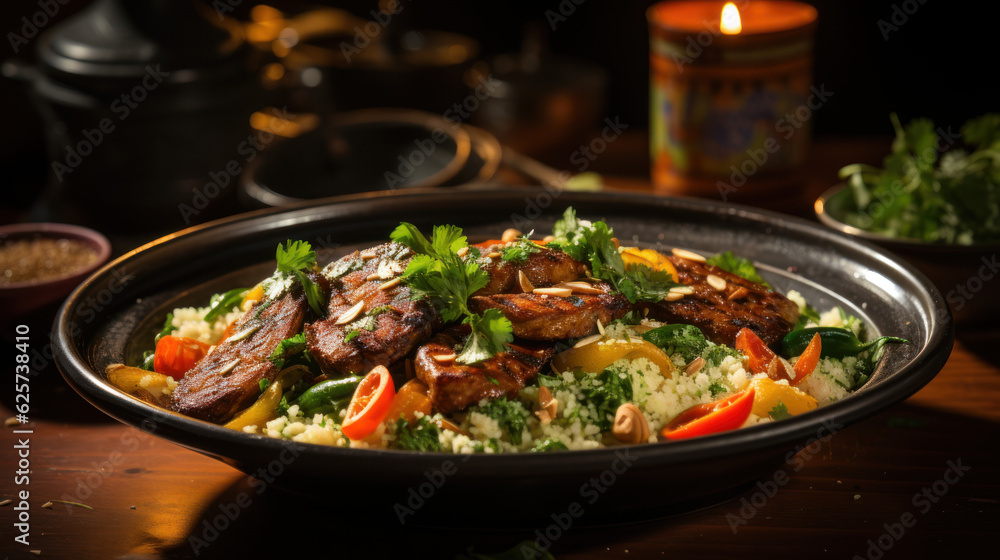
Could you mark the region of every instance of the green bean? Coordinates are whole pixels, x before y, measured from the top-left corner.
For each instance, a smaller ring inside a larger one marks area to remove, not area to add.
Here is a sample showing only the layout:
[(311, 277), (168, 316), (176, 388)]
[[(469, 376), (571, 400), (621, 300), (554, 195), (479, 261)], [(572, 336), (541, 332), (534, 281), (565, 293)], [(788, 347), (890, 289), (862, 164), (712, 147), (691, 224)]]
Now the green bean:
[(346, 377), (346, 378), (324, 381), (309, 388), (290, 404), (299, 405), (301, 413), (307, 416), (322, 412), (331, 412), (330, 407), (340, 401), (351, 397), (359, 384), (362, 378), (357, 376)]

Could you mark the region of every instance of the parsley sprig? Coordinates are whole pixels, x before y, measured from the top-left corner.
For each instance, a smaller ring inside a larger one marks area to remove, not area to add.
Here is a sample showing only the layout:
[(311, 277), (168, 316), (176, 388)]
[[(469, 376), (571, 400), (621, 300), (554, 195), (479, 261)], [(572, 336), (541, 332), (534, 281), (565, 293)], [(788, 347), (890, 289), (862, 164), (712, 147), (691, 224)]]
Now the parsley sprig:
[(272, 301), (282, 296), (291, 286), (294, 280), (298, 280), (303, 289), (310, 307), (319, 316), (325, 315), (326, 302), (322, 290), (304, 273), (316, 268), (316, 254), (308, 242), (287, 240), (285, 246), (279, 244), (276, 250), (276, 256), (277, 266), (274, 274), (264, 282), (263, 286), (266, 296)]
[(553, 229), (555, 240), (547, 244), (547, 248), (562, 250), (577, 260), (590, 263), (593, 276), (609, 282), (632, 303), (643, 301), (660, 301), (668, 294), (671, 287), (677, 286), (670, 274), (641, 265), (626, 266), (613, 240), (613, 230), (603, 221), (590, 222), (578, 219), (573, 208), (569, 206), (564, 213), (563, 218), (556, 222)]
[(390, 234), (393, 241), (407, 245), (417, 254), (411, 260), (403, 274), (403, 280), (409, 286), (412, 299), (427, 298), (447, 322), (460, 320), (471, 327), (471, 332), (456, 360), (464, 365), (481, 362), (506, 349), (509, 342), (513, 339), (511, 322), (498, 310), (490, 309), (481, 315), (471, 312), (467, 303), (470, 296), (489, 282), (489, 274), (474, 261), (479, 252), (470, 250), (464, 259), (458, 256), (457, 251), (469, 245), (460, 228), (450, 225), (436, 226), (429, 240), (412, 224), (403, 222)]

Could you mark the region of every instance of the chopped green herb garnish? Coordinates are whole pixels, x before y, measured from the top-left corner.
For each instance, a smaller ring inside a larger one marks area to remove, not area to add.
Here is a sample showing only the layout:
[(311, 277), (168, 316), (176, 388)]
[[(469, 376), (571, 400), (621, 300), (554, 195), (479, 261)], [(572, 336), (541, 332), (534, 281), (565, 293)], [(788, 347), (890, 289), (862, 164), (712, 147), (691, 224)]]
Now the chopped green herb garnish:
[(325, 316), (326, 299), (320, 288), (306, 275), (306, 271), (314, 270), (316, 266), (316, 255), (309, 243), (302, 241), (289, 241), (283, 246), (279, 244), (276, 250), (277, 267), (275, 273), (263, 283), (265, 295), (273, 302), (291, 288), (293, 280), (298, 280), (306, 296), (310, 307), (317, 316)]
[(501, 258), (503, 261), (518, 262), (524, 262), (531, 254), (539, 252), (542, 247), (529, 239), (533, 232), (529, 232), (529, 234), (519, 237), (515, 244), (503, 249), (501, 253)]
[(141, 368), (150, 371), (155, 371), (154, 362), (155, 350), (148, 350), (143, 353), (143, 360)]
[(567, 445), (556, 439), (549, 438), (532, 448), (531, 452), (563, 451), (568, 450)]
[[(461, 229), (450, 225), (436, 226), (429, 241), (413, 224), (403, 222), (391, 233), (392, 240), (406, 245), (418, 254), (409, 262), (402, 279), (409, 286), (412, 299), (427, 298), (447, 322), (460, 320), (471, 327), (471, 333), (456, 359), (459, 363), (468, 364), (481, 362), (506, 349), (509, 342), (513, 339), (511, 323), (498, 309), (490, 309), (481, 315), (471, 312), (467, 303), (470, 296), (489, 282), (489, 275), (474, 260), (464, 260), (456, 254), (458, 250), (468, 246)], [(479, 253), (470, 250), (465, 258), (472, 259)]]
[(359, 336), (362, 333), (358, 330), (352, 330), (346, 334), (343, 340), (345, 344), (350, 342)]
[(424, 415), (413, 423), (401, 418), (395, 422), (394, 429), (396, 438), (394, 444), (395, 449), (422, 451), (429, 452), (442, 450), (439, 438), (440, 429), (431, 417)]
[(672, 324), (655, 328), (642, 334), (643, 339), (663, 349), (667, 355), (681, 354), (685, 362), (689, 362), (700, 356), (708, 346), (708, 342), (702, 332), (697, 327), (690, 325)]
[(717, 381), (710, 384), (709, 389), (710, 393), (713, 398), (725, 393), (728, 389), (723, 385)]
[(768, 414), (774, 420), (782, 420), (788, 418), (792, 416), (789, 412), (785, 404), (779, 400), (776, 406), (771, 409)]
[(511, 442), (521, 446), (523, 433), (526, 427), (526, 420), (530, 413), (524, 407), (520, 402), (509, 400), (505, 398), (500, 398), (488, 402), (484, 405), (472, 409), (497, 421), (500, 427), (508, 436)]
[(670, 288), (678, 285), (669, 273), (640, 265), (626, 266), (613, 240), (613, 231), (604, 221), (597, 221), (592, 223), (578, 219), (574, 209), (570, 207), (565, 212), (562, 219), (558, 220), (553, 229), (555, 240), (547, 244), (547, 248), (562, 250), (573, 258), (590, 264), (593, 276), (609, 282), (632, 303), (640, 301), (660, 301), (666, 296)]
[(279, 371), (283, 368), (287, 359), (294, 355), (304, 351), (306, 348), (306, 340), (305, 333), (300, 333), (292, 337), (282, 340), (272, 352), (269, 359)]
[(270, 384), (270, 380), (266, 379), (261, 379), (259, 382), (259, 388), (262, 393), (267, 389)]

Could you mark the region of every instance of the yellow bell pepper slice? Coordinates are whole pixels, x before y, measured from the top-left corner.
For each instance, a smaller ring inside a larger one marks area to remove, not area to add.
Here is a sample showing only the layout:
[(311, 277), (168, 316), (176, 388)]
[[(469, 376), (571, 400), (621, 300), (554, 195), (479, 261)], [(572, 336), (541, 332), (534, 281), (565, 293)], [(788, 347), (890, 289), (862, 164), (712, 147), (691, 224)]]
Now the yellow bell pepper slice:
[(778, 405), (779, 401), (784, 404), (789, 414), (797, 415), (817, 408), (818, 404), (815, 398), (792, 386), (777, 383), (769, 378), (760, 378), (752, 380), (751, 384), (755, 389), (755, 394), (752, 413), (760, 417), (767, 417), (772, 409)]
[(283, 369), (276, 378), (253, 404), (223, 426), (241, 432), (245, 426), (256, 426), (260, 427), (277, 417), (276, 409), (280, 402), (283, 392), (292, 386), (303, 376), (307, 369), (301, 365)]
[(669, 378), (675, 369), (672, 362), (662, 349), (647, 341), (625, 341), (612, 339), (601, 342), (594, 342), (578, 348), (572, 348), (556, 355), (551, 363), (557, 371), (577, 370), (587, 372), (600, 372), (618, 360), (625, 359), (632, 361), (639, 358), (645, 358), (659, 367), (662, 375)]

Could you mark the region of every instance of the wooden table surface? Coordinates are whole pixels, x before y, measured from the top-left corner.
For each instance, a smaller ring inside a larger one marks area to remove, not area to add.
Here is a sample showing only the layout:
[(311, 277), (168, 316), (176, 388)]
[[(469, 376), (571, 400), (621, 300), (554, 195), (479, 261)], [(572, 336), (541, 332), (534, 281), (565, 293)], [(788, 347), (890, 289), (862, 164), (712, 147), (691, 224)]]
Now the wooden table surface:
[[(789, 481), (776, 488), (765, 484), (716, 507), (679, 517), (611, 527), (577, 527), (566, 532), (551, 549), (557, 559), (608, 558), (882, 558), (995, 557), (995, 542), (1000, 533), (1000, 363), (996, 356), (1000, 331), (960, 330), (949, 361), (934, 381), (903, 403), (836, 433), (829, 441), (812, 445), (774, 472)], [(31, 382), (31, 423), (6, 428), (0, 462), (0, 498), (14, 501), (0, 508), (0, 552), (11, 558), (271, 558), (320, 552), (370, 558), (453, 558), (471, 548), (476, 553), (495, 553), (537, 536), (530, 531), (481, 531), (375, 525), (350, 516), (350, 505), (302, 499), (272, 486), (258, 496), (250, 478), (224, 464), (120, 424), (99, 413), (67, 387), (50, 362), (41, 357), (39, 373)], [(853, 161), (878, 162), (887, 142), (858, 139), (835, 139), (817, 143), (809, 181), (797, 198), (774, 202), (774, 206), (791, 204), (793, 213), (808, 214), (808, 203), (840, 165)], [(16, 542), (19, 490), (28, 488), (29, 545)], [(18, 468), (18, 440), (29, 437), (30, 485), (15, 485)], [(14, 415), (11, 381), (3, 388), (0, 418)], [(618, 177), (608, 181), (614, 186), (636, 190), (649, 189), (642, 180)], [(242, 491), (255, 498), (222, 521), (226, 529), (215, 531)], [(48, 343), (45, 324), (33, 326), (31, 343), (41, 349)], [(58, 503), (42, 508), (48, 500), (81, 502), (93, 510)], [(11, 351), (13, 333), (4, 332), (5, 355)], [(13, 377), (12, 359), (7, 359), (8, 380)]]

